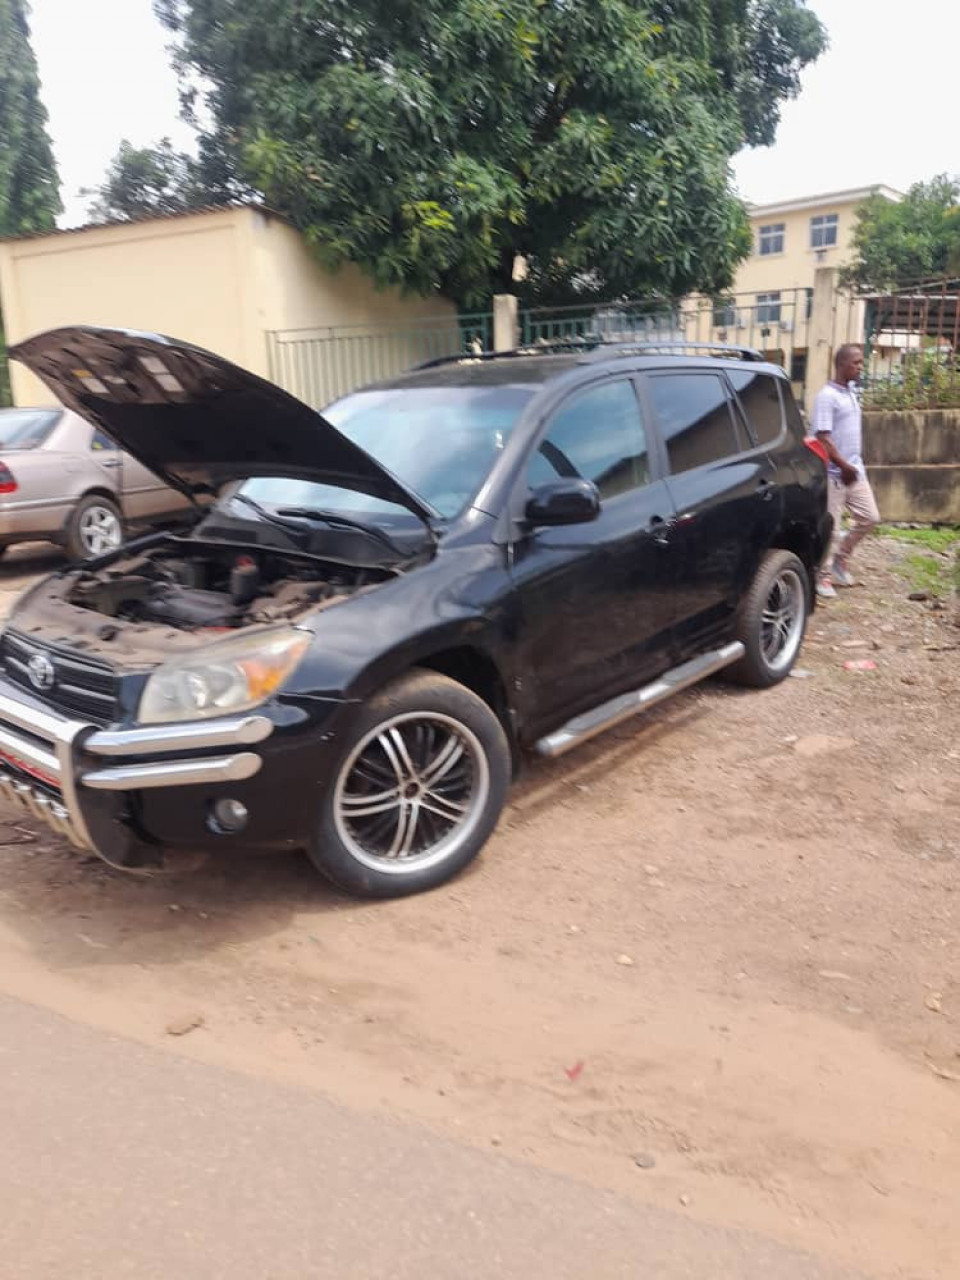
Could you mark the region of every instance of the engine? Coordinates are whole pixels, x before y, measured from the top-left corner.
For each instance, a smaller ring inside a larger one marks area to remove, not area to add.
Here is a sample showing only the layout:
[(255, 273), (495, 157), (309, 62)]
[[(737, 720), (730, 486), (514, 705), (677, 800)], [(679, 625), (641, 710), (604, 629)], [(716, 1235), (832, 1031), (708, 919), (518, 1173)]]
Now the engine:
[(356, 569), (278, 553), (250, 553), (232, 548), (209, 548), (187, 557), (162, 551), (145, 552), (96, 571), (79, 572), (66, 596), (71, 604), (123, 622), (155, 623), (180, 630), (227, 629), (291, 618), (306, 609), (338, 598), (391, 576), (390, 570)]

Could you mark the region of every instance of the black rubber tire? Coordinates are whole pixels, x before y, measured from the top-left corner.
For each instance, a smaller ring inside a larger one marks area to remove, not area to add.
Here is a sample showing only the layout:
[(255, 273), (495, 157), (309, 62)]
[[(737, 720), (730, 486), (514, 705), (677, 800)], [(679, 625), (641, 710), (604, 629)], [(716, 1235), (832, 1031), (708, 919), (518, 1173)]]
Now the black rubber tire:
[[(745, 654), (737, 663), (726, 669), (724, 675), (731, 682), (750, 687), (764, 689), (778, 684), (789, 675), (801, 650), (807, 622), (811, 611), (811, 585), (809, 571), (795, 554), (785, 550), (770, 550), (763, 558), (753, 581), (738, 610), (735, 638), (744, 645)], [(800, 639), (795, 652), (789, 661), (778, 667), (772, 667), (764, 655), (762, 647), (763, 614), (777, 578), (790, 571), (797, 576), (802, 587), (803, 617)]]
[(63, 546), (70, 561), (80, 561), (92, 558), (92, 554), (84, 545), (80, 529), (82, 517), (92, 508), (101, 507), (113, 514), (121, 526), (121, 539), (122, 537), (122, 516), (117, 504), (111, 499), (98, 493), (91, 493), (80, 499), (72, 512), (65, 528)]
[[(504, 728), (488, 704), (463, 685), (443, 675), (423, 669), (415, 669), (387, 685), (366, 704), (347, 733), (323, 799), (314, 841), (307, 851), (314, 866), (339, 887), (357, 896), (380, 899), (400, 897), (433, 889), (456, 875), (477, 856), (496, 826), (508, 793), (511, 775), (511, 754)], [(470, 833), (440, 861), (426, 866), (411, 865), (405, 870), (400, 859), (393, 860), (392, 869), (382, 870), (359, 859), (341, 837), (335, 814), (337, 788), (355, 750), (373, 730), (398, 716), (438, 713), (465, 728), (481, 748), (487, 771), (487, 796), (475, 815)]]

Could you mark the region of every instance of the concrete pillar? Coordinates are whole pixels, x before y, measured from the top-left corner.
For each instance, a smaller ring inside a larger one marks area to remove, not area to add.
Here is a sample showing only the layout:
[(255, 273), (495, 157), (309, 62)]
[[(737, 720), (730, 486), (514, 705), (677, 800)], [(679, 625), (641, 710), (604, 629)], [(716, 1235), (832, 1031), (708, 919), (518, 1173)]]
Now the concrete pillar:
[(518, 299), (515, 295), (506, 295), (495, 295), (493, 299), (493, 347), (495, 351), (511, 351), (520, 346), (518, 310)]
[(808, 416), (812, 413), (814, 398), (832, 374), (834, 323), (834, 314), (839, 274), (837, 268), (817, 268), (815, 274), (811, 316), (807, 329), (807, 343), (808, 347), (804, 401)]

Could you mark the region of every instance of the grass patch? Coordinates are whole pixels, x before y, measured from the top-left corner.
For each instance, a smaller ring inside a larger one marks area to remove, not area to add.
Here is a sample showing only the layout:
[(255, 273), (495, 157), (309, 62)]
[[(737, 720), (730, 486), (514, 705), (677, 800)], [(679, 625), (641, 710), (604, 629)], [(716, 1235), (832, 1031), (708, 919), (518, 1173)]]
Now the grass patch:
[(915, 550), (905, 556), (896, 567), (896, 571), (910, 584), (912, 590), (928, 592), (939, 597), (947, 596), (954, 592), (960, 593), (960, 527), (939, 527), (907, 528), (883, 525), (877, 532)]
[(951, 526), (943, 527), (906, 528), (887, 525), (881, 525), (878, 531), (881, 535), (892, 538), (898, 541), (914, 545), (935, 553), (942, 553), (960, 547), (960, 528)]

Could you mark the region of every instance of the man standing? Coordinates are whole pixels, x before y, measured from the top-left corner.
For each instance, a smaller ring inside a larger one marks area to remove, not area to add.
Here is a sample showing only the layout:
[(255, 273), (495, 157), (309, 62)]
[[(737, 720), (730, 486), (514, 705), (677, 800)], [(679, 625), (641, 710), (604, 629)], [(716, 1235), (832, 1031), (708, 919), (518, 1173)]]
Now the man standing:
[[(816, 396), (813, 413), (813, 433), (824, 447), (828, 458), (828, 506), (834, 521), (834, 535), (830, 550), (823, 563), (817, 587), (818, 595), (825, 598), (835, 598), (834, 586), (847, 587), (855, 585), (849, 569), (849, 560), (858, 543), (878, 525), (880, 516), (862, 459), (862, 413), (854, 385), (861, 377), (864, 359), (862, 349), (856, 345), (848, 344), (840, 347), (835, 356), (835, 376)], [(844, 511), (849, 513), (853, 527), (844, 535), (842, 520)]]

